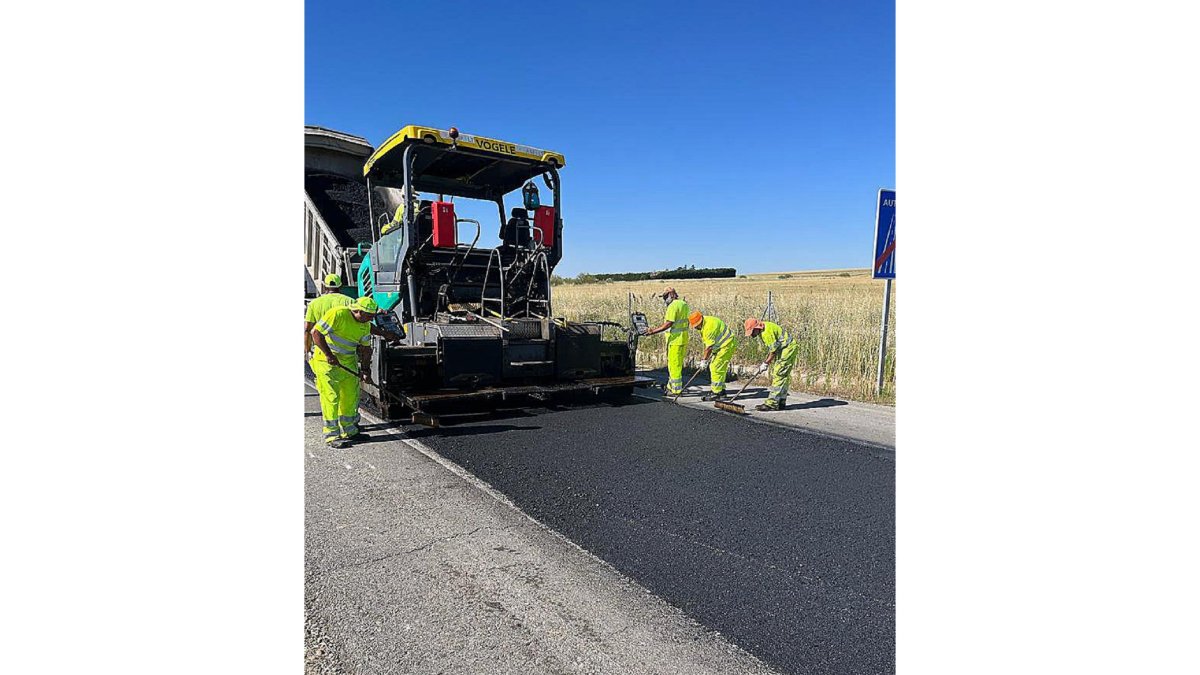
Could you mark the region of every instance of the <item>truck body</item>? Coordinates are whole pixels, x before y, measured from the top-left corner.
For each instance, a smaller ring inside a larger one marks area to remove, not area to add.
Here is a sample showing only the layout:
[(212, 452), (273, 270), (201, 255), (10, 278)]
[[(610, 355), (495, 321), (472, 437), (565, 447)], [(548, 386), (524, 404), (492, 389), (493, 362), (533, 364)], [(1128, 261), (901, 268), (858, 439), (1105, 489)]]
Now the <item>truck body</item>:
[(329, 274), (338, 274), (343, 282), (341, 292), (354, 297), (357, 293), (356, 276), (371, 242), (368, 197), (362, 173), (363, 163), (375, 149), (363, 138), (315, 126), (305, 126), (305, 183), (304, 238), (306, 299), (315, 297), (324, 278)]

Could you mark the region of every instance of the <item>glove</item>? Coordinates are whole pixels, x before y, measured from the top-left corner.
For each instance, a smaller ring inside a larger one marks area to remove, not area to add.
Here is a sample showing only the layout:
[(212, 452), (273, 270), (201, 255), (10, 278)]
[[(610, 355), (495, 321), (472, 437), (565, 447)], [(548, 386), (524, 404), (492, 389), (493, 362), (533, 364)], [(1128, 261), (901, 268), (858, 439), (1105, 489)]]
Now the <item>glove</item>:
[(709, 368), (709, 361), (701, 359), (696, 365), (697, 369), (703, 370)]
[(767, 362), (763, 362), (760, 366), (759, 371), (760, 373), (768, 370), (770, 366)]

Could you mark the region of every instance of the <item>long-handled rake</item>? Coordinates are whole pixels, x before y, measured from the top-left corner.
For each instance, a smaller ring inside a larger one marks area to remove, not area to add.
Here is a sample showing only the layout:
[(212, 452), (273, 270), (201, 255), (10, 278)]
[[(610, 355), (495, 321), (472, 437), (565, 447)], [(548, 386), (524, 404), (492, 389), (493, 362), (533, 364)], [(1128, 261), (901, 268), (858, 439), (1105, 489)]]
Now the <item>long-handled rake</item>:
[(716, 408), (730, 412), (741, 414), (747, 414), (743, 405), (734, 403), (735, 400), (740, 397), (745, 390), (761, 375), (767, 371), (767, 369), (760, 369), (737, 393), (734, 397), (727, 402), (723, 401), (718, 401), (714, 404)]
[[(338, 367), (353, 375), (361, 381), (370, 382), (369, 378), (363, 373), (353, 370), (337, 361), (332, 362)], [(382, 393), (386, 395), (394, 401), (402, 405), (407, 405), (405, 401), (389, 391), (377, 386), (377, 389)]]
[(355, 376), (358, 380), (367, 381), (364, 377), (363, 373), (353, 370), (339, 362), (340, 361), (334, 361), (330, 362), (345, 371)]

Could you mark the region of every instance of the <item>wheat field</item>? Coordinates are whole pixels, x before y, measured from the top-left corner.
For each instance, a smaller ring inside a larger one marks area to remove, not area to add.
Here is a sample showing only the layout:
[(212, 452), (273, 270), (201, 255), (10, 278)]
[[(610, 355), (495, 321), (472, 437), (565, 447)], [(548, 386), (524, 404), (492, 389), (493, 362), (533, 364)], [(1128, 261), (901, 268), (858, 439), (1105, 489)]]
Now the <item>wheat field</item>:
[[(554, 314), (574, 321), (604, 320), (627, 324), (629, 293), (633, 293), (633, 310), (645, 312), (652, 327), (663, 322), (664, 302), (653, 295), (672, 285), (693, 310), (718, 316), (737, 332), (739, 340), (734, 366), (753, 367), (767, 356), (760, 340), (745, 338), (741, 328), (745, 318), (762, 316), (770, 291), (779, 322), (801, 343), (799, 359), (792, 376), (792, 390), (865, 401), (895, 403), (895, 347), (896, 285), (893, 281), (883, 395), (875, 395), (880, 323), (885, 282), (871, 279), (869, 270), (857, 269), (761, 274), (729, 279), (614, 282), (583, 284), (558, 284), (553, 287)], [(638, 366), (665, 368), (665, 342), (662, 334), (640, 339)], [(703, 347), (697, 331), (690, 331), (688, 368), (700, 357)]]

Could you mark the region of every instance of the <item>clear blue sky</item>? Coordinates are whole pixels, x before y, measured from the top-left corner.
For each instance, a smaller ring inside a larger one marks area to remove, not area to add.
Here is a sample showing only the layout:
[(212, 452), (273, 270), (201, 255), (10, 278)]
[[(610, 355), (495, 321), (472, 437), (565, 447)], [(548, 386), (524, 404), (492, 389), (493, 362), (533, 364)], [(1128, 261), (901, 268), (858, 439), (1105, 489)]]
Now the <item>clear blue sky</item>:
[(894, 186), (894, 3), (890, 0), (813, 0), (735, 3), (599, 2), (574, 3), (422, 2), (307, 0), (306, 5), (306, 122), (361, 135), (376, 145), (406, 124), (427, 124), (557, 150), (568, 158), (563, 174), (564, 257), (558, 273), (641, 271), (686, 265), (737, 267), (740, 273), (870, 266), (876, 190)]

